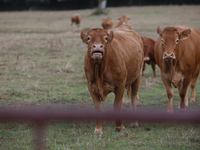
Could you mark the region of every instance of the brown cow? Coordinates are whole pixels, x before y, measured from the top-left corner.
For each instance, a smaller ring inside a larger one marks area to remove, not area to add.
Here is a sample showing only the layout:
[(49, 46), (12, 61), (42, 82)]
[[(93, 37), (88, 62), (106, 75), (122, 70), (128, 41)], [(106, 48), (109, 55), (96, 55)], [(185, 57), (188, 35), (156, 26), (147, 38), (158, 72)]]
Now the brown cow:
[(102, 20), (102, 26), (105, 30), (110, 29), (111, 29), (113, 22), (112, 24), (112, 19), (108, 17), (104, 18)]
[(127, 25), (129, 29), (132, 29), (132, 27), (129, 21), (131, 18), (125, 17), (127, 16), (123, 16), (119, 18), (118, 17), (118, 21), (116, 26), (115, 27), (115, 28), (120, 27), (118, 26), (125, 24), (123, 25)]
[[(143, 71), (144, 73), (145, 68), (145, 64), (151, 65), (153, 72), (154, 77), (156, 77), (155, 66), (156, 64), (154, 56), (154, 52), (155, 40), (152, 39), (148, 37), (144, 36), (140, 36), (143, 42), (144, 46), (144, 58)], [(143, 76), (143, 73), (142, 74)]]
[[(143, 60), (143, 44), (141, 39), (137, 33), (128, 29), (129, 28), (121, 26), (119, 27), (108, 31), (104, 29), (96, 28), (91, 30), (86, 33), (85, 34), (82, 30), (81, 35), (82, 41), (88, 45), (88, 49), (85, 56), (84, 66), (87, 82), (88, 88), (94, 103), (95, 110), (102, 110), (102, 103), (106, 98), (109, 93), (112, 92), (115, 94), (115, 98), (113, 107), (115, 111), (120, 111), (122, 104), (122, 100), (125, 88), (129, 88), (131, 96), (131, 100), (133, 111), (136, 111), (136, 106), (138, 98), (138, 90), (140, 82)], [(102, 124), (101, 120), (96, 120), (96, 125), (94, 133), (102, 134)], [(116, 122), (116, 131), (121, 131), (124, 127), (122, 121), (118, 120)], [(137, 121), (131, 123), (132, 128), (138, 126)]]
[(173, 112), (173, 104), (172, 99), (174, 94), (173, 90), (172, 85), (176, 88), (178, 88), (179, 93), (180, 97), (180, 106), (181, 110), (185, 110), (188, 105), (187, 91), (190, 84), (192, 90), (191, 91), (190, 101), (195, 101), (195, 94), (194, 90), (196, 83), (197, 78), (199, 74), (200, 68), (200, 48), (199, 44), (200, 40), (200, 31), (192, 27), (188, 27), (184, 25), (178, 25), (180, 26), (167, 27), (162, 31), (158, 25), (157, 29), (157, 33), (160, 35), (157, 40), (155, 45), (155, 49), (154, 53), (156, 62), (160, 68), (161, 74), (162, 79), (165, 86), (168, 98), (168, 112)]
[(81, 19), (81, 15), (77, 14), (73, 14), (71, 17), (71, 26), (72, 26), (74, 22), (77, 26), (78, 28), (80, 25)]

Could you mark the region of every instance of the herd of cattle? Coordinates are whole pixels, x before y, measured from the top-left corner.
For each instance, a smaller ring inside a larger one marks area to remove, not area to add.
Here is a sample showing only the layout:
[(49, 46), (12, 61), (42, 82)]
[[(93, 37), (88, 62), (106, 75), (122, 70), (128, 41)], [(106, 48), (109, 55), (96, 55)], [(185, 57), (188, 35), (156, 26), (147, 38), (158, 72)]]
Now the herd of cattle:
[[(122, 106), (122, 100), (125, 88), (127, 89), (127, 93), (131, 98), (131, 103), (134, 111), (136, 111), (136, 107), (138, 99), (138, 92), (141, 76), (145, 68), (145, 63), (151, 64), (153, 71), (153, 75), (156, 76), (155, 69), (156, 64), (159, 66), (162, 80), (165, 87), (168, 99), (168, 112), (173, 113), (173, 104), (172, 100), (174, 93), (172, 86), (178, 89), (180, 100), (180, 110), (186, 110), (188, 103), (188, 98), (187, 94), (189, 86), (191, 87), (190, 101), (195, 101), (195, 92), (194, 90), (200, 70), (200, 31), (195, 28), (182, 25), (167, 27), (162, 30), (158, 25), (157, 29), (158, 37), (156, 41), (148, 37), (138, 35), (132, 28), (129, 22), (130, 19), (123, 15), (118, 21), (117, 25), (112, 30), (111, 28), (113, 23), (111, 19), (107, 17), (102, 20), (102, 28), (96, 28), (92, 29), (87, 32), (81, 31), (81, 40), (88, 45), (88, 48), (85, 55), (84, 66), (87, 83), (89, 91), (93, 100), (94, 106), (96, 110), (101, 111), (102, 107), (102, 103), (111, 91), (115, 94), (114, 104), (113, 106), (115, 111), (120, 111)], [(95, 133), (102, 133), (102, 123), (100, 119), (96, 121)], [(124, 128), (122, 120), (116, 120), (116, 130), (119, 131)], [(81, 16), (77, 16), (75, 20), (72, 16), (72, 21), (79, 25)], [(138, 125), (137, 121), (133, 121), (131, 124), (132, 127), (137, 127)]]

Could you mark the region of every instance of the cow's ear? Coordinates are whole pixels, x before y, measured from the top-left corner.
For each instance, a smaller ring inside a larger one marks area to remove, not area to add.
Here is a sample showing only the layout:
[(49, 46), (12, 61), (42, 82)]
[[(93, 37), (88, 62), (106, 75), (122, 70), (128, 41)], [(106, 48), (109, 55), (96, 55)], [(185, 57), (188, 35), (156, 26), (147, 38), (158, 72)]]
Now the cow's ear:
[(187, 39), (189, 36), (191, 32), (191, 30), (189, 29), (187, 29), (185, 30), (180, 33), (179, 34), (179, 39), (183, 40), (181, 39)]
[(112, 39), (113, 39), (114, 35), (113, 31), (109, 31), (108, 34), (108, 44), (111, 43)]
[(84, 43), (88, 44), (87, 35), (84, 31), (81, 31), (81, 35), (80, 36), (83, 42)]
[(131, 18), (127, 18), (127, 20), (131, 20)]
[(162, 33), (161, 35), (162, 31), (160, 28), (160, 26), (158, 26), (157, 28), (157, 32), (161, 37), (162, 35)]

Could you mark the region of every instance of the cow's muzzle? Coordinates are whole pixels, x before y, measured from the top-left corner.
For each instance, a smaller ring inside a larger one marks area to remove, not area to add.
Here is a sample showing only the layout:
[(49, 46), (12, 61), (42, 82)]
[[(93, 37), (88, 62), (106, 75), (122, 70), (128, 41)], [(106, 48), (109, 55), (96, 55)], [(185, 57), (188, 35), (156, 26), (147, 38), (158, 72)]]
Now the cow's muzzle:
[(102, 44), (93, 44), (91, 48), (91, 58), (94, 59), (102, 59), (103, 57), (104, 49), (104, 45)]
[(150, 57), (144, 57), (144, 61), (146, 62), (150, 61)]
[(174, 60), (176, 58), (174, 53), (173, 52), (171, 53), (166, 53), (166, 51), (163, 55), (163, 59), (166, 60)]

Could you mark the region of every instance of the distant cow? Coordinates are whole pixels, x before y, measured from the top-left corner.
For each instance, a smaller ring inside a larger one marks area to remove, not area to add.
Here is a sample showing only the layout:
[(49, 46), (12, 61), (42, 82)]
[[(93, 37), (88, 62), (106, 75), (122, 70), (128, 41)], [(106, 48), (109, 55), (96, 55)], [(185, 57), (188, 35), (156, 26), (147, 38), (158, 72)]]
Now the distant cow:
[(128, 26), (129, 29), (132, 29), (132, 27), (129, 21), (131, 18), (125, 17), (127, 16), (123, 16), (119, 18), (118, 17), (118, 21), (116, 27), (115, 25), (116, 28), (119, 27), (119, 26), (124, 24)]
[[(155, 66), (156, 64), (154, 56), (154, 52), (155, 40), (152, 39), (148, 37), (144, 36), (140, 36), (143, 42), (144, 46), (144, 58), (143, 71), (144, 73), (145, 67), (146, 65), (144, 64), (146, 64), (151, 65), (153, 72), (153, 76), (156, 77)], [(143, 76), (143, 73), (142, 74)]]
[(180, 106), (181, 110), (185, 110), (188, 105), (187, 91), (190, 84), (192, 90), (191, 91), (190, 101), (195, 101), (195, 94), (194, 90), (199, 73), (200, 69), (200, 45), (199, 47), (200, 39), (200, 31), (192, 27), (188, 27), (184, 25), (178, 25), (180, 26), (167, 27), (164, 29), (162, 31), (158, 25), (157, 29), (157, 33), (160, 35), (156, 41), (154, 55), (155, 53), (155, 59), (161, 71), (161, 76), (166, 89), (167, 94), (168, 98), (168, 112), (173, 112), (173, 104), (172, 99), (174, 94), (173, 90), (172, 85), (176, 88), (178, 88), (179, 93), (180, 97)]
[(110, 29), (111, 29), (113, 22), (112, 24), (112, 19), (108, 17), (104, 18), (102, 20), (102, 26), (105, 30)]
[[(110, 92), (113, 92), (115, 95), (114, 105), (113, 106), (115, 111), (120, 111), (122, 104), (122, 100), (125, 88), (129, 89), (131, 97), (131, 102), (133, 107), (133, 111), (136, 111), (136, 106), (138, 98), (138, 90), (140, 82), (141, 73), (143, 61), (143, 43), (141, 39), (137, 33), (123, 26), (121, 26), (112, 30), (108, 30), (97, 28), (91, 30), (86, 33), (85, 34), (82, 30), (81, 35), (82, 41), (88, 45), (88, 49), (85, 56), (84, 67), (88, 88), (94, 103), (95, 110), (102, 111), (102, 103)], [(101, 120), (96, 120), (96, 126), (94, 132), (98, 134), (102, 133), (102, 124)], [(123, 124), (121, 120), (116, 120), (116, 131), (120, 131), (124, 128)], [(138, 126), (137, 121), (131, 123), (132, 128)]]
[(74, 22), (77, 26), (78, 28), (80, 25), (81, 19), (81, 15), (77, 14), (73, 14), (71, 17), (71, 26), (72, 26)]

